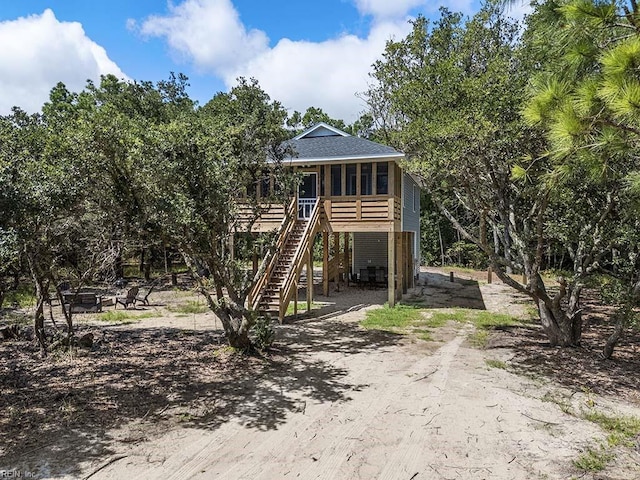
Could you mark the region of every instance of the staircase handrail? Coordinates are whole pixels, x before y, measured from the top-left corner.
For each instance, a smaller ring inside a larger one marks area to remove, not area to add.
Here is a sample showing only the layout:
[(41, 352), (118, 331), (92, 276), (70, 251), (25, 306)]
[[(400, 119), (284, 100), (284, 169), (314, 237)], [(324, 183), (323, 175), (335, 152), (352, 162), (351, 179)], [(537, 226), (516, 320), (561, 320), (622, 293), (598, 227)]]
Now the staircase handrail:
[[(308, 249), (311, 236), (315, 233), (316, 227), (319, 221), (320, 207), (320, 198), (317, 198), (306, 226), (300, 241), (297, 247), (291, 263), (291, 267), (279, 292), (279, 300), (280, 318), (283, 318), (283, 312), (285, 303), (288, 305), (291, 294), (292, 287), (297, 284), (297, 278), (303, 264), (301, 262), (304, 252)], [(313, 277), (306, 282), (313, 282)]]
[(258, 271), (259, 272), (266, 263), (266, 267), (256, 283), (255, 283), (248, 296), (248, 304), (250, 309), (255, 310), (257, 309), (262, 298), (262, 291), (268, 282), (277, 263), (279, 254), (283, 249), (285, 243), (295, 224), (296, 212), (296, 198), (294, 197), (284, 212), (284, 216), (278, 228), (278, 238), (275, 246), (271, 254), (266, 256), (263, 260)]

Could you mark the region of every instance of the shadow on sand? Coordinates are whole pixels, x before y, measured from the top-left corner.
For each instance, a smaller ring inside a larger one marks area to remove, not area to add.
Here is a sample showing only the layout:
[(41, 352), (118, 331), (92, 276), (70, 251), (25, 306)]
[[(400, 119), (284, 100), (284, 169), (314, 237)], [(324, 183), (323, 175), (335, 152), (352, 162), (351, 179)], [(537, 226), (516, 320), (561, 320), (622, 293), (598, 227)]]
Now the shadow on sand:
[(80, 333), (91, 331), (96, 337), (93, 351), (39, 358), (31, 343), (19, 341), (0, 343), (0, 383), (4, 392), (0, 398), (0, 426), (4, 439), (0, 447), (0, 469), (16, 469), (38, 473), (37, 466), (48, 465), (40, 474), (47, 476), (78, 473), (81, 462), (92, 460), (99, 462), (116, 453), (112, 436), (113, 429), (141, 423), (156, 427), (159, 432), (176, 423), (212, 430), (229, 421), (239, 422), (250, 428), (263, 430), (276, 429), (285, 422), (288, 414), (301, 408), (301, 402), (349, 402), (351, 393), (365, 387), (348, 382), (346, 370), (309, 354), (318, 351), (353, 355), (397, 343), (400, 337), (387, 333), (363, 331), (352, 325), (325, 319), (313, 322), (305, 321), (279, 327), (277, 344), (268, 356), (248, 356), (230, 352), (222, 343), (219, 331), (200, 331), (169, 328), (84, 328)]
[(421, 272), (415, 290), (403, 298), (403, 303), (416, 306), (423, 308), (464, 308), (482, 310), (486, 310), (486, 306), (481, 292), (479, 287), (479, 283), (475, 280), (456, 278), (451, 282), (449, 276), (443, 274), (431, 272)]

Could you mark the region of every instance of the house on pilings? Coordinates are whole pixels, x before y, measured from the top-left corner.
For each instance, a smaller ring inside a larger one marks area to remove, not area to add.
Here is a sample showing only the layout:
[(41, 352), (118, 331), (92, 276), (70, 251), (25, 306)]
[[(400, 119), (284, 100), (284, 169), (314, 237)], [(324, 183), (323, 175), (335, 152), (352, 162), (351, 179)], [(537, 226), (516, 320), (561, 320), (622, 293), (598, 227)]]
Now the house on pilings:
[[(301, 274), (306, 267), (307, 278), (313, 278), (313, 246), (319, 232), (323, 240), (322, 287), (324, 296), (329, 295), (329, 283), (341, 279), (366, 285), (387, 286), (389, 306), (393, 306), (414, 283), (419, 268), (420, 210), (420, 188), (415, 178), (402, 169), (403, 154), (390, 147), (351, 135), (324, 123), (319, 123), (292, 139), (290, 143), (296, 155), (285, 160), (285, 164), (301, 176), (301, 182), (290, 206), (271, 205), (254, 224), (253, 232), (278, 231), (276, 254), (268, 259), (264, 271), (248, 298), (249, 307), (277, 315), (281, 322), (292, 300), (296, 306)], [(307, 302), (309, 308), (313, 298), (313, 282), (307, 282)]]

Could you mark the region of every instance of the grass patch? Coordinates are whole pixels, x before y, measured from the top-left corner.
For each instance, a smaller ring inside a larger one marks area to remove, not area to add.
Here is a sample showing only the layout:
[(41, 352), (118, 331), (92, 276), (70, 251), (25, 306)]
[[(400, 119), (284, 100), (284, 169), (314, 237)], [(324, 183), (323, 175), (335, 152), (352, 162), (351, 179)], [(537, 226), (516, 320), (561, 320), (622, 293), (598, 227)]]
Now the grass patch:
[(553, 403), (557, 405), (564, 414), (571, 415), (575, 415), (571, 404), (567, 401), (566, 397), (562, 397), (556, 394), (548, 392), (540, 398), (541, 401), (549, 403)]
[(518, 325), (521, 323), (519, 319), (505, 314), (493, 313), (485, 311), (479, 311), (470, 320), (477, 328), (486, 329), (484, 330), (500, 327), (513, 326)]
[(461, 309), (453, 309), (449, 311), (438, 311), (433, 313), (425, 322), (431, 326), (437, 327), (445, 324), (449, 321), (472, 324), (476, 327), (476, 331), (469, 336), (469, 342), (474, 346), (480, 348), (485, 348), (489, 337), (489, 331), (496, 328), (518, 325), (522, 323), (518, 318), (503, 314), (489, 312), (483, 310)]
[(419, 322), (423, 317), (421, 309), (406, 305), (398, 305), (394, 308), (390, 308), (386, 305), (383, 307), (366, 311), (366, 318), (360, 323), (364, 328), (394, 331), (401, 329), (405, 329)]
[(19, 311), (10, 311), (6, 310), (2, 311), (0, 308), (0, 319), (3, 323), (10, 324), (27, 325), (31, 325), (33, 319), (32, 316)]
[(631, 416), (615, 416), (609, 415), (593, 410), (582, 413), (582, 418), (597, 424), (605, 431), (609, 434), (607, 441), (610, 446), (624, 445), (628, 446), (632, 439), (635, 439), (640, 433), (640, 418)]
[(589, 448), (585, 453), (581, 455), (574, 461), (574, 465), (581, 470), (591, 472), (598, 472), (604, 470), (607, 464), (616, 457), (612, 449), (619, 446), (630, 448), (635, 447), (635, 440), (640, 433), (640, 418), (632, 416), (614, 415), (609, 415), (592, 409), (586, 412), (582, 412), (582, 418), (597, 424), (601, 428), (608, 433), (606, 440), (606, 445), (600, 444), (598, 449)]
[(448, 321), (452, 320), (451, 314), (444, 312), (438, 311), (433, 313), (428, 317), (421, 321), (421, 325), (427, 326), (431, 328), (436, 328), (444, 326)]
[(433, 338), (431, 334), (432, 333), (430, 330), (422, 329), (416, 329), (412, 332), (416, 334), (417, 334), (419, 339), (426, 341), (433, 341)]
[(116, 323), (123, 322), (129, 320), (138, 320), (146, 318), (151, 318), (156, 316), (154, 313), (148, 312), (140, 314), (136, 314), (131, 312), (123, 311), (107, 311), (96, 316), (98, 320), (112, 323)]
[(494, 359), (486, 359), (485, 362), (488, 367), (506, 370), (507, 368), (507, 364), (503, 361), (498, 360)]
[(423, 340), (432, 340), (431, 333), (428, 329), (442, 327), (451, 321), (459, 323), (471, 323), (476, 327), (476, 331), (468, 338), (474, 346), (485, 348), (489, 335), (489, 330), (496, 328), (521, 324), (520, 320), (512, 316), (471, 309), (426, 310), (419, 304), (410, 304), (399, 304), (394, 308), (384, 307), (367, 311), (365, 320), (360, 323), (365, 328), (390, 331), (396, 333), (418, 333)]
[(25, 308), (33, 306), (36, 304), (36, 298), (32, 285), (20, 284), (17, 290), (10, 290), (5, 293), (4, 306), (16, 306), (19, 308)]
[(573, 462), (576, 467), (581, 470), (591, 472), (598, 472), (604, 470), (607, 464), (616, 456), (602, 447), (598, 449), (593, 449), (589, 448), (585, 453), (581, 455)]
[(166, 307), (170, 312), (184, 314), (198, 314), (205, 313), (209, 311), (208, 305), (195, 301), (191, 300), (184, 303), (179, 304), (175, 306), (168, 306)]
[[(297, 302), (297, 307), (298, 313), (302, 312), (306, 312), (307, 308), (307, 303), (306, 301), (302, 302), (298, 301), (300, 302)], [(293, 315), (294, 313), (294, 304), (292, 301), (287, 308), (285, 315), (287, 316), (289, 315)], [(312, 302), (311, 306), (311, 310), (320, 309), (323, 305), (318, 303)]]
[(468, 338), (469, 343), (473, 346), (480, 349), (486, 349), (489, 337), (489, 332), (486, 330), (477, 330), (469, 335)]

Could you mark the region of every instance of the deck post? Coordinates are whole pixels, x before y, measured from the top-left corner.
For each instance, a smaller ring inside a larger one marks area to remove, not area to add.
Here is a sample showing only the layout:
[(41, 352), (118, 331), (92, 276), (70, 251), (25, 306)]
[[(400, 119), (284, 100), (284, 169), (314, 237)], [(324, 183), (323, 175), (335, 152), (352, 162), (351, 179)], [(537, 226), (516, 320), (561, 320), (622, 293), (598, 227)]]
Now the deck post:
[(329, 296), (328, 260), (328, 232), (322, 232), (323, 246), (323, 296)]
[(403, 286), (402, 293), (406, 294), (408, 290), (409, 282), (408, 256), (408, 242), (409, 232), (404, 232), (400, 235), (402, 235), (402, 248), (403, 256), (402, 254), (403, 274)]
[(349, 276), (350, 272), (350, 268), (349, 247), (349, 233), (345, 231), (344, 236), (344, 255), (343, 266), (344, 272), (346, 279), (346, 284), (348, 287), (350, 279)]
[(340, 246), (340, 233), (336, 232), (333, 236), (334, 246), (333, 251), (334, 249), (334, 263), (336, 267), (335, 272), (334, 282), (337, 290), (339, 290), (340, 276), (339, 266)]
[(407, 235), (407, 280), (409, 283), (409, 288), (414, 288), (416, 285), (416, 273), (413, 268), (413, 249), (415, 245), (415, 233), (410, 231)]
[(394, 307), (396, 302), (395, 287), (395, 231), (388, 232), (388, 304), (390, 308)]
[(403, 269), (404, 271), (403, 252), (403, 233), (401, 232), (396, 233), (397, 261), (397, 273), (398, 277), (397, 294), (397, 299), (400, 300), (402, 299), (404, 280)]
[(307, 296), (307, 312), (310, 312), (313, 300), (313, 286), (314, 288), (313, 279), (313, 241), (311, 239), (309, 249), (307, 255), (307, 264), (306, 268), (307, 282)]

